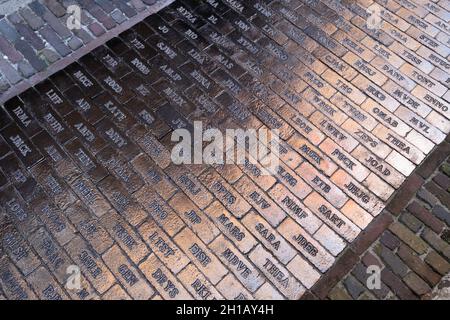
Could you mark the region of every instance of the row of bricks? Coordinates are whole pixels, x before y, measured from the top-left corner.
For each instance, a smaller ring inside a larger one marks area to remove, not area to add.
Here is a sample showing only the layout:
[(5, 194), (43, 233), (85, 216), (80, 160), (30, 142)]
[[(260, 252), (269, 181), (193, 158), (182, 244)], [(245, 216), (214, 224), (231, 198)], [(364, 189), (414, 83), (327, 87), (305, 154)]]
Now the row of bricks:
[[(104, 179), (105, 186), (108, 186), (108, 188), (112, 187), (113, 183), (106, 178), (107, 179)], [(104, 237), (102, 238), (97, 238), (100, 243), (104, 245), (106, 243)], [(184, 199), (180, 202), (184, 204), (187, 202), (186, 199)], [(11, 203), (12, 200), (7, 200), (7, 203)], [(168, 225), (172, 228), (174, 228), (173, 224)], [(170, 240), (165, 238), (166, 242), (169, 242)], [(79, 210), (79, 208), (76, 208), (78, 209), (74, 211), (76, 212), (80, 211)], [(111, 213), (110, 213), (106, 216), (110, 217)], [(148, 191), (146, 190), (145, 194), (148, 194)], [(175, 226), (177, 226), (180, 224), (176, 224), (175, 222)], [(126, 216), (126, 215), (124, 212), (123, 214)], [(170, 219), (173, 221), (173, 218)], [(96, 211), (97, 213), (99, 212), (97, 211)], [(172, 265), (172, 263), (169, 264)], [(148, 163), (147, 161), (146, 163)], [(48, 224), (50, 224), (49, 222)], [(98, 205), (98, 202), (97, 203)], [(142, 235), (142, 232), (141, 233)]]
[(66, 27), (67, 13), (68, 6), (75, 3), (71, 1), (47, 1), (42, 3), (37, 0), (11, 14), (0, 21), (0, 50), (6, 57), (1, 59), (0, 69), (11, 85), (18, 84), (24, 77), (29, 78), (37, 72), (42, 71), (49, 65), (66, 56), (100, 36), (108, 30), (113, 28), (129, 19), (134, 17), (137, 13), (156, 3), (156, 1), (147, 1), (146, 5), (141, 0), (129, 2), (118, 1), (108, 2), (102, 1), (98, 5), (93, 2), (82, 3), (81, 20), (82, 28), (71, 31)]

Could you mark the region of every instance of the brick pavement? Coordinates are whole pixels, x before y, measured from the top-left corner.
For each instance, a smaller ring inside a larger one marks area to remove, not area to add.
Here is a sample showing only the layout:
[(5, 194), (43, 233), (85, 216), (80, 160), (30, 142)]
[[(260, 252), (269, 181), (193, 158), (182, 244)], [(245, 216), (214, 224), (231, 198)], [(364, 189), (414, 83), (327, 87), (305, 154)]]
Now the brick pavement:
[[(348, 264), (347, 270), (337, 271), (341, 278), (334, 280), (328, 279), (314, 289), (318, 295), (324, 294), (331, 299), (425, 299), (448, 298), (448, 281), (444, 277), (448, 277), (450, 270), (450, 219), (450, 169), (450, 140), (448, 136), (415, 172), (391, 200), (387, 208), (383, 213), (384, 227), (368, 231), (375, 234), (364, 244), (365, 249), (357, 251), (359, 256), (353, 261), (353, 265)], [(365, 270), (372, 265), (379, 266), (381, 273), (380, 287), (369, 289), (370, 283), (366, 279), (371, 275)], [(345, 265), (345, 260), (337, 264)], [(313, 293), (309, 298), (317, 298)]]
[[(22, 1), (8, 0), (0, 6), (0, 104), (40, 82), (123, 31), (129, 28), (151, 14), (170, 4), (174, 0), (92, 0), (42, 0)], [(81, 24), (79, 29), (69, 29), (68, 23), (72, 18), (68, 8), (75, 3), (81, 8)]]
[[(448, 164), (440, 165), (448, 156), (449, 110), (449, 10), (444, 0), (422, 4), (417, 1), (376, 1), (384, 6), (381, 29), (368, 28), (370, 1), (292, 0), (258, 1), (215, 0), (195, 1), (182, 0), (149, 17), (18, 96), (8, 100), (0, 111), (0, 194), (1, 226), (0, 294), (10, 299), (115, 299), (193, 299), (402, 298), (426, 297), (448, 270), (448, 175)], [(171, 131), (181, 128), (192, 129), (194, 119), (211, 128), (278, 128), (282, 139), (279, 164), (275, 176), (263, 175), (260, 164), (230, 165), (177, 165), (171, 161)], [(372, 293), (365, 287), (366, 265), (381, 264), (382, 289)], [(72, 265), (81, 268), (81, 290), (69, 289)], [(96, 16), (106, 27), (111, 21), (98, 11)]]

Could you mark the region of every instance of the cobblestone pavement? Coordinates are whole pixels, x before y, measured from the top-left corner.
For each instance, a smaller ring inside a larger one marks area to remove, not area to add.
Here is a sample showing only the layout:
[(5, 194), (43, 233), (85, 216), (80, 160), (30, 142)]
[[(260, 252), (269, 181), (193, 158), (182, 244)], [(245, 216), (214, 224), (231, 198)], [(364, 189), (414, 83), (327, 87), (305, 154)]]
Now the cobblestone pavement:
[[(367, 10), (377, 4), (369, 0), (352, 1), (310, 0), (241, 1), (233, 0), (177, 1), (32, 88), (6, 102), (0, 112), (0, 227), (0, 294), (9, 299), (116, 299), (216, 299), (401, 298), (431, 297), (430, 291), (449, 270), (449, 210), (449, 142), (443, 142), (450, 130), (449, 30), (450, 8), (448, 1), (375, 1), (384, 7), (381, 26)], [(274, 176), (266, 175), (260, 164), (230, 165), (175, 165), (171, 160), (171, 132), (182, 127), (192, 131), (194, 119), (211, 128), (263, 128), (278, 129), (281, 137), (280, 163)], [(366, 289), (367, 266), (381, 264), (381, 290)], [(81, 268), (81, 289), (76, 289), (77, 268)]]
[[(61, 69), (77, 59), (138, 22), (174, 1), (172, 0), (36, 0), (30, 1), (14, 0), (0, 1), (0, 104), (41, 81), (46, 79), (49, 75)], [(69, 17), (74, 17), (68, 11), (68, 7), (74, 4), (78, 5), (81, 9), (81, 28), (69, 29), (68, 23)]]

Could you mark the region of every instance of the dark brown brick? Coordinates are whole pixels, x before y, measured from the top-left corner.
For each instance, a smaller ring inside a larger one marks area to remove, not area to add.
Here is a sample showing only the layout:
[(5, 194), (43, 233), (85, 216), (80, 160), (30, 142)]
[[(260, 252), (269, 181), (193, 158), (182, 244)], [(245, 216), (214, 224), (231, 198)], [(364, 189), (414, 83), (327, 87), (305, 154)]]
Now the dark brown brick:
[(333, 286), (347, 273), (349, 272), (354, 265), (358, 260), (358, 256), (351, 250), (347, 249), (342, 255), (337, 263), (313, 286), (312, 291), (315, 295), (321, 299), (324, 299)]
[(392, 250), (397, 248), (401, 243), (401, 241), (394, 235), (389, 231), (387, 229), (382, 235), (380, 239), (381, 243), (383, 243), (387, 248), (392, 249)]
[(429, 265), (435, 270), (442, 275), (443, 275), (447, 274), (450, 270), (450, 263), (445, 259), (437, 253), (434, 251), (430, 251), (425, 258), (425, 262)]
[(439, 172), (434, 178), (433, 176), (433, 181), (443, 189), (448, 191), (448, 190), (450, 187), (450, 178), (444, 174)]
[(412, 300), (417, 300), (417, 298), (414, 294), (402, 281), (402, 280), (392, 273), (392, 272), (385, 268), (385, 269), (382, 270), (381, 274), (381, 278), (384, 283), (391, 289), (393, 293), (401, 299)]
[(367, 267), (373, 265), (375, 265), (381, 268), (383, 267), (383, 265), (379, 257), (370, 252), (366, 252), (362, 258), (361, 260), (363, 264)]
[(381, 245), (380, 256), (388, 267), (397, 275), (400, 277), (404, 277), (407, 273), (408, 269), (407, 267), (399, 257), (395, 255), (392, 251), (387, 248)]
[(401, 188), (397, 192), (394, 197), (390, 199), (390, 202), (386, 209), (395, 215), (397, 215), (401, 212), (423, 183), (425, 179), (414, 173), (409, 177), (408, 177)]
[(415, 233), (416, 233), (422, 228), (423, 224), (422, 222), (408, 212), (403, 212), (405, 213), (402, 213), (399, 219), (399, 221), (403, 223), (406, 226), (412, 231)]
[(366, 228), (351, 245), (353, 251), (357, 254), (362, 254), (389, 226), (393, 220), (392, 216), (386, 211), (383, 212), (369, 224)]
[(417, 197), (432, 207), (438, 202), (438, 200), (433, 194), (428, 191), (423, 187), (417, 192)]
[(432, 174), (436, 169), (439, 165), (441, 163), (447, 158), (450, 152), (450, 144), (446, 142), (443, 142), (431, 153), (419, 167), (415, 172), (426, 179), (427, 178), (432, 175)]
[(424, 229), (421, 235), (424, 240), (432, 247), (438, 252), (442, 254), (449, 259), (450, 259), (450, 244), (447, 243), (432, 231), (429, 229)]
[(419, 296), (421, 296), (431, 291), (431, 288), (418, 276), (414, 273), (411, 272), (406, 276), (402, 279), (408, 286), (412, 290)]
[(430, 181), (425, 184), (425, 188), (431, 193), (437, 197), (441, 202), (443, 204), (448, 208), (450, 208), (450, 193), (446, 192), (446, 190), (441, 189), (437, 184), (432, 181)]
[(440, 279), (440, 276), (424, 263), (424, 261), (419, 257), (410, 249), (403, 244), (398, 251), (398, 255), (414, 272), (418, 274), (426, 280), (427, 280), (429, 284), (434, 285), (438, 283)]
[(416, 201), (414, 201), (408, 205), (407, 210), (429, 227), (437, 233), (440, 233), (444, 227), (444, 225), (440, 220), (435, 217), (426, 209), (422, 206)]

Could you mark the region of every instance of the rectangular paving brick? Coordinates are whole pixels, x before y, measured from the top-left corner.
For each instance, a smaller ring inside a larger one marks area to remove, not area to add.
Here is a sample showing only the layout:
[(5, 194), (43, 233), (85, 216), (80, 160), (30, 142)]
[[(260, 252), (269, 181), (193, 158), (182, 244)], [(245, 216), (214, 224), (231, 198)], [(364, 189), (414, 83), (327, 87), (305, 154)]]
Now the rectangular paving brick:
[[(448, 234), (443, 206), (450, 203), (445, 190), (448, 182), (446, 166), (424, 186), (436, 196), (435, 200), (422, 191), (419, 202), (410, 202), (401, 186), (418, 191), (414, 170), (442, 143), (450, 131), (449, 94), (449, 7), (441, 2), (393, 1), (338, 2), (329, 0), (311, 1), (207, 1), (203, 3), (181, 0), (125, 30), (118, 26), (144, 19), (144, 9), (163, 3), (153, 1), (82, 1), (82, 30), (69, 30), (66, 25), (66, 7), (71, 3), (37, 0), (0, 20), (0, 69), (3, 91), (13, 87), (59, 60), (65, 63), (77, 49), (90, 51), (49, 78), (37, 73), (42, 81), (0, 107), (0, 210), (5, 213), (0, 234), (4, 255), (0, 261), (0, 295), (12, 298), (71, 299), (277, 299), (324, 298), (338, 281), (329, 298), (414, 298), (428, 293), (448, 269)], [(196, 147), (210, 151), (215, 144), (214, 156), (235, 150), (223, 142), (232, 139), (238, 147), (260, 147), (259, 156), (246, 149), (244, 162), (204, 164), (204, 159), (179, 164), (175, 158), (188, 159)], [(260, 135), (263, 129), (279, 130), (279, 161), (270, 171), (264, 164), (263, 147), (275, 146), (277, 139)], [(366, 287), (364, 265), (383, 263), (382, 289), (372, 292)], [(382, 7), (383, 28), (369, 29), (367, 8), (376, 2)], [(67, 267), (76, 264), (81, 270), (83, 289), (67, 289)], [(202, 121), (203, 144), (197, 142), (196, 121)], [(385, 208), (389, 201), (391, 214), (402, 215), (395, 223)], [(116, 29), (120, 35), (102, 45)], [(90, 41), (97, 48), (81, 49)]]

